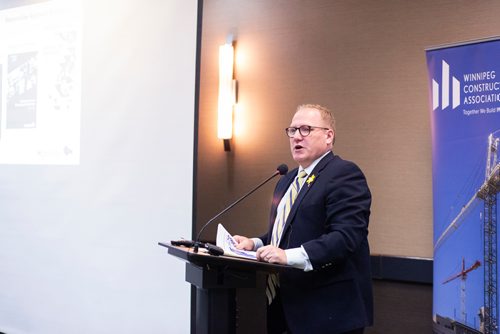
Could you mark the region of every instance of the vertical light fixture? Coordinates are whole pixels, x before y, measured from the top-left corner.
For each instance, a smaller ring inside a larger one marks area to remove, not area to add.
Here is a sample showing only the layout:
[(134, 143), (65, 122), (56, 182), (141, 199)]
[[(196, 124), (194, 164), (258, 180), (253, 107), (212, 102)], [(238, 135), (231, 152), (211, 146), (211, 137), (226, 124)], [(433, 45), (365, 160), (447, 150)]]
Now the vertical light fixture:
[(230, 139), (232, 138), (233, 130), (233, 110), (236, 103), (236, 81), (234, 78), (234, 51), (233, 42), (231, 41), (219, 47), (219, 85), (218, 108), (218, 138), (224, 141), (224, 151), (230, 151)]

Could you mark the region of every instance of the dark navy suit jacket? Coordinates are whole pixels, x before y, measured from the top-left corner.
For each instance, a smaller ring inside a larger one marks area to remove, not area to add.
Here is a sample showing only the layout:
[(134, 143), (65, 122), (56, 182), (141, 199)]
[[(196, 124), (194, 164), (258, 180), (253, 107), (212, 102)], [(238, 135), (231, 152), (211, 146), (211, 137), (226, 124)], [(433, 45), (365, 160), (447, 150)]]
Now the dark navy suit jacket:
[[(279, 247), (285, 249), (303, 246), (308, 255), (314, 270), (307, 272), (296, 270), (280, 273), (280, 290), (283, 307), (287, 323), (292, 333), (339, 333), (371, 325), (373, 321), (373, 306), (369, 246), (367, 237), (371, 202), (371, 195), (362, 171), (353, 163), (329, 153), (317, 165), (307, 179), (297, 197), (286, 222)], [(280, 179), (275, 189), (271, 211), (269, 232), (262, 237), (263, 243), (268, 244), (280, 200), (297, 174), (296, 168)]]

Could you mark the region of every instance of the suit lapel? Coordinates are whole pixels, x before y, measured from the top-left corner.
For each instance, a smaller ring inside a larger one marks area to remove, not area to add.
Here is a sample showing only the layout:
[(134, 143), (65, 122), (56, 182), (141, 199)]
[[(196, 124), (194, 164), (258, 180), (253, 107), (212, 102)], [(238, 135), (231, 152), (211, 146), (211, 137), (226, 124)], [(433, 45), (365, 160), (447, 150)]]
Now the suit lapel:
[[(291, 225), (299, 207), (300, 207), (301, 203), (308, 193), (313, 187), (320, 177), (322, 170), (333, 160), (334, 156), (332, 152), (330, 152), (317, 164), (311, 173), (307, 178), (298, 195), (295, 201), (287, 218), (284, 228), (283, 232), (283, 236), (286, 234)], [(285, 239), (282, 236), (280, 243)], [(312, 176), (314, 176), (313, 181), (310, 181)], [(291, 180), (285, 190), (285, 192), (288, 187), (291, 182)], [(294, 173), (294, 176), (293, 181), (297, 173)]]

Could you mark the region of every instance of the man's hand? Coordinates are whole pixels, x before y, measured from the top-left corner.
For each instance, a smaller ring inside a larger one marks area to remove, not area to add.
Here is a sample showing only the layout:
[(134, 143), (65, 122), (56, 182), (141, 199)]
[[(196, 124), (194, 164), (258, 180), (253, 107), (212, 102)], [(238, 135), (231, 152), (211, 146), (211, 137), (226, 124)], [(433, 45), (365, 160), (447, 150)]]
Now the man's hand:
[(246, 237), (237, 235), (234, 235), (233, 237), (237, 243), (236, 246), (237, 249), (253, 251), (255, 246), (253, 240), (250, 239)]
[(269, 246), (264, 246), (258, 249), (256, 253), (257, 260), (271, 263), (278, 264), (286, 265), (287, 263), (287, 259), (286, 254), (284, 250), (274, 246), (268, 245)]

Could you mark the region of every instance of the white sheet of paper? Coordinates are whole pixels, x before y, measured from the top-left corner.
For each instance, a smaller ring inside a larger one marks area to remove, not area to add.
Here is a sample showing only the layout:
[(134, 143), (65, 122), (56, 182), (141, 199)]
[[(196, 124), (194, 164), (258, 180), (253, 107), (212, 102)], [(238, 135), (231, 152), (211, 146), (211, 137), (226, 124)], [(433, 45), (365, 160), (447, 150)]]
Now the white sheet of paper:
[(233, 256), (251, 259), (256, 259), (256, 251), (251, 251), (241, 250), (236, 248), (236, 242), (235, 240), (222, 225), (223, 224), (218, 224), (216, 241), (216, 245), (220, 247), (224, 250), (224, 255)]

